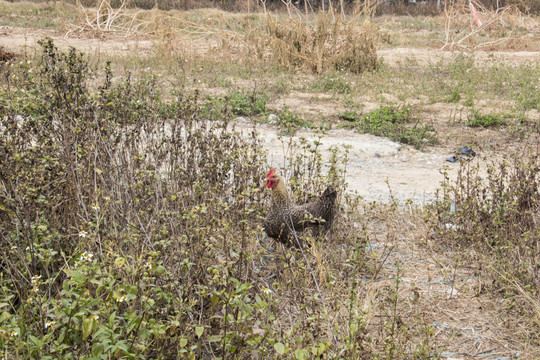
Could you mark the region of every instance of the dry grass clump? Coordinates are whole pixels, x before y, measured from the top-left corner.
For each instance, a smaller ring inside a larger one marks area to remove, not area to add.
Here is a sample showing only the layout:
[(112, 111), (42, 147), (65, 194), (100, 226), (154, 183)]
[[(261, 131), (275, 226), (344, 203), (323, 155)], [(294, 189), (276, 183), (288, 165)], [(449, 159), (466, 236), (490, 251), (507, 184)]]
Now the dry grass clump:
[(357, 73), (376, 68), (378, 64), (376, 46), (379, 36), (378, 26), (368, 22), (358, 27), (358, 15), (348, 20), (344, 15), (336, 16), (332, 10), (304, 15), (291, 16), (282, 21), (268, 12), (261, 22), (261, 16), (256, 14), (225, 15), (220, 11), (210, 10), (185, 13), (165, 12), (156, 8), (149, 10), (141, 10), (127, 9), (127, 1), (122, 1), (119, 7), (113, 8), (109, 0), (100, 0), (96, 8), (86, 8), (79, 4), (80, 10), (79, 21), (75, 24), (68, 24), (67, 36), (93, 36), (102, 37), (111, 36), (134, 37), (146, 36), (162, 41), (164, 49), (172, 53), (181, 53), (185, 56), (210, 56), (248, 62), (268, 61), (283, 66), (307, 70), (319, 73), (329, 69), (345, 70)]
[[(528, 317), (529, 321), (526, 327), (540, 330), (540, 302), (538, 298), (540, 287), (538, 268), (540, 261), (540, 249), (538, 241), (540, 237), (540, 164), (536, 154), (515, 154), (503, 162), (489, 166), (486, 177), (480, 177), (479, 167), (468, 164), (462, 166), (455, 183), (446, 182), (443, 186), (442, 201), (436, 206), (438, 235), (440, 240), (461, 250), (468, 249), (463, 255), (468, 259), (481, 264), (482, 276), (491, 280), (483, 284), (479, 292), (490, 291), (505, 299), (507, 310)], [(540, 339), (536, 336), (530, 336), (529, 341), (540, 346)]]
[(17, 55), (17, 54), (4, 48), (3, 46), (0, 46), (0, 62), (5, 62), (10, 60), (16, 57)]
[[(472, 49), (493, 48), (512, 41), (518, 40), (522, 36), (527, 36), (526, 32), (520, 35), (520, 30), (524, 29), (531, 30), (539, 25), (536, 22), (533, 18), (526, 16), (520, 11), (517, 5), (511, 5), (493, 10), (484, 7), (481, 3), (476, 1), (472, 2), (462, 0), (455, 2), (452, 6), (448, 5), (443, 12), (446, 19), (445, 24), (445, 37), (442, 49), (446, 48), (451, 49), (459, 48), (464, 49)], [(479, 21), (477, 23), (471, 13), (471, 8), (469, 2), (477, 9)]]
[(357, 73), (377, 68), (378, 62), (376, 49), (379, 33), (376, 25), (369, 23), (357, 27), (356, 19), (346, 20), (326, 12), (319, 12), (316, 16), (313, 24), (304, 17), (300, 16), (290, 18), (284, 21), (278, 21), (273, 15), (268, 15), (264, 24), (264, 32), (260, 34), (252, 34), (248, 36), (249, 44), (259, 59), (267, 59), (282, 66), (304, 69), (317, 73), (332, 69), (345, 70)]

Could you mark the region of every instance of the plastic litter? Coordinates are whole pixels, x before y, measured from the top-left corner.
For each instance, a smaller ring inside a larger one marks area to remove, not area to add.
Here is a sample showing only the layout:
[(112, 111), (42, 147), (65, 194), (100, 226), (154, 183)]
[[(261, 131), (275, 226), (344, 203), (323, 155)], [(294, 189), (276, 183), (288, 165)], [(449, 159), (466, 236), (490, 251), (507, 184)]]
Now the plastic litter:
[(455, 152), (452, 156), (446, 159), (446, 161), (448, 161), (452, 163), (454, 163), (460, 160), (464, 160), (467, 161), (472, 159), (476, 156), (476, 152), (474, 150), (467, 146), (463, 146), (456, 151)]

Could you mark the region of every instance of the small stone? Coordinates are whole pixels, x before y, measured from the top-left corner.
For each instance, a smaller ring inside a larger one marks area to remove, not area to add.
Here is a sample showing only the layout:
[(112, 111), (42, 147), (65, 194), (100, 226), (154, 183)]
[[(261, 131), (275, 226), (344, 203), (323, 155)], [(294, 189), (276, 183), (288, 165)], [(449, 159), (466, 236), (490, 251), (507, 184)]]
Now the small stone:
[(278, 116), (274, 114), (270, 114), (268, 117), (268, 121), (272, 124), (274, 124), (278, 122), (279, 122), (279, 118)]

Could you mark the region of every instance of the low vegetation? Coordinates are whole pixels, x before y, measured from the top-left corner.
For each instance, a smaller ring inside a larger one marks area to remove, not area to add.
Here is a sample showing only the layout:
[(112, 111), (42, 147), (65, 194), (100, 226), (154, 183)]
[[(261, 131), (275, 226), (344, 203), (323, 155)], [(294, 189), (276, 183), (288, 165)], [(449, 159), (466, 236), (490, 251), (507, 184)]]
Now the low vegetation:
[[(136, 1), (120, 9), (115, 2), (103, 1), (112, 20), (107, 31), (90, 27), (105, 19), (88, 0), (78, 3), (2, 3), (0, 26), (55, 29), (68, 36), (114, 39), (152, 39), (153, 46), (137, 52), (104, 51), (98, 55), (59, 50), (49, 38), (41, 41), (39, 50), (0, 51), (0, 275), (0, 356), (11, 359), (150, 358), (437, 359), (468, 340), (464, 322), (441, 324), (445, 314), (485, 317), (467, 320), (475, 330), (472, 348), (483, 356), (490, 336), (485, 331), (479, 348), (478, 328), (507, 332), (494, 347), (522, 351), (523, 359), (540, 357), (540, 317), (538, 298), (540, 178), (537, 148), (540, 65), (536, 62), (506, 62), (458, 53), (426, 61), (395, 61), (377, 56), (376, 47), (442, 47), (447, 29), (444, 16), (371, 17), (371, 13), (355, 13), (353, 8), (321, 13), (298, 11), (290, 2), (283, 12), (245, 12), (255, 1), (220, 1), (233, 14), (217, 10), (163, 11), (174, 7), (191, 8), (207, 2), (165, 1)], [(325, 130), (341, 127), (388, 138), (424, 151), (445, 151), (456, 142), (473, 141), (478, 154), (473, 161), (460, 160), (458, 177), (447, 172), (438, 199), (425, 205), (395, 200), (388, 180), (389, 203), (368, 203), (347, 191), (348, 147), (334, 147), (322, 153)], [(331, 183), (339, 190), (339, 213), (333, 232), (326, 238), (305, 237), (309, 246), (302, 250), (285, 248), (265, 237), (260, 225), (266, 214), (266, 196), (261, 181), (269, 166), (256, 134), (240, 135), (234, 123), (239, 117), (278, 126), (285, 156), (282, 171), (299, 203), (311, 200)], [(475, 47), (511, 35), (510, 41), (492, 43), (493, 49), (536, 49), (539, 41), (530, 37), (531, 19), (507, 11), (503, 22), (473, 34), (463, 46)], [(474, 163), (508, 137), (510, 148), (522, 150), (484, 167)], [(289, 136), (301, 127), (312, 129), (312, 139)], [(482, 309), (462, 313), (473, 297)], [(466, 24), (454, 36), (467, 36), (470, 26), (468, 14)], [(400, 5), (391, 10), (410, 14), (411, 6)], [(330, 111), (318, 115), (311, 109), (321, 104)], [(425, 267), (424, 272), (411, 274), (414, 267)], [(496, 141), (483, 141), (485, 132)], [(303, 105), (287, 102), (289, 96)]]
[(415, 148), (420, 149), (426, 145), (436, 143), (436, 139), (433, 127), (413, 118), (412, 113), (412, 108), (408, 106), (403, 107), (383, 106), (371, 112), (363, 115), (349, 112), (341, 114), (341, 118), (350, 122), (341, 126), (351, 128), (361, 132), (386, 137), (394, 141), (414, 146)]
[(482, 268), (481, 274), (488, 279), (482, 287), (477, 289), (477, 294), (487, 292), (499, 295), (507, 310), (516, 317), (509, 322), (523, 319), (527, 325), (517, 331), (532, 341), (536, 346), (540, 346), (540, 338), (534, 334), (538, 334), (540, 330), (540, 310), (536, 298), (539, 290), (538, 277), (538, 265), (540, 261), (540, 253), (538, 249), (540, 210), (540, 164), (537, 156), (513, 154), (503, 161), (490, 164), (487, 170), (487, 176), (480, 176), (481, 170), (477, 165), (463, 164), (455, 181), (447, 180), (443, 183), (441, 197), (433, 207), (435, 234), (438, 243), (457, 249), (462, 257), (461, 261)]
[[(359, 198), (343, 194), (340, 201), (344, 210), (331, 237), (335, 250), (330, 257), (323, 242), (313, 239), (304, 252), (273, 248), (259, 228), (265, 209), (260, 184), (264, 155), (256, 138), (242, 138), (226, 117), (212, 121), (200, 116), (201, 103), (196, 96), (177, 90), (174, 102), (165, 102), (152, 74), (136, 82), (128, 77), (116, 79), (107, 63), (96, 91), (90, 91), (89, 83), (97, 78), (82, 56), (73, 49), (68, 53), (59, 52), (50, 40), (44, 40), (40, 57), (6, 65), (0, 95), (1, 186), (0, 199), (2, 274), (0, 279), (1, 327), (0, 348), (4, 356), (16, 358), (129, 358), (293, 356), (300, 358), (346, 355), (374, 357), (410, 351), (420, 354), (432, 353), (429, 333), (419, 332), (426, 342), (413, 350), (413, 339), (404, 336), (408, 325), (397, 330), (398, 310), (384, 316), (378, 330), (367, 333), (364, 315), (357, 303), (360, 276), (374, 277), (380, 270), (365, 251), (370, 234), (357, 228), (367, 228), (370, 216), (362, 217)], [(305, 200), (331, 182), (343, 193), (346, 158), (335, 148), (327, 165), (322, 162), (317, 142), (304, 141), (293, 146), (288, 161), (295, 166), (289, 177), (297, 198)], [(398, 285), (382, 297), (383, 302), (394, 303)], [(239, 104), (235, 100), (225, 105), (230, 110)]]
[(501, 126), (506, 124), (505, 115), (499, 114), (482, 114), (477, 110), (472, 109), (468, 115), (466, 125), (472, 127), (482, 127), (484, 128)]

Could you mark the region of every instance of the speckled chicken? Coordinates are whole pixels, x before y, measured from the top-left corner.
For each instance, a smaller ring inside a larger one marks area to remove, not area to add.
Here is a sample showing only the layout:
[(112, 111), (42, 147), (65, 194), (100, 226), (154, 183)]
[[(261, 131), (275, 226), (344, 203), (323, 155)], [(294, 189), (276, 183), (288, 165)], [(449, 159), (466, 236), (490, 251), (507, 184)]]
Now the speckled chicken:
[(336, 208), (335, 204), (337, 193), (334, 187), (330, 186), (325, 190), (318, 200), (301, 205), (296, 205), (294, 200), (287, 190), (285, 182), (276, 172), (272, 167), (266, 177), (266, 184), (267, 188), (272, 189), (269, 212), (263, 224), (265, 231), (268, 236), (288, 245), (292, 244), (298, 246), (294, 237), (291, 236), (293, 232), (301, 232), (309, 228), (325, 232), (331, 228), (335, 216)]

